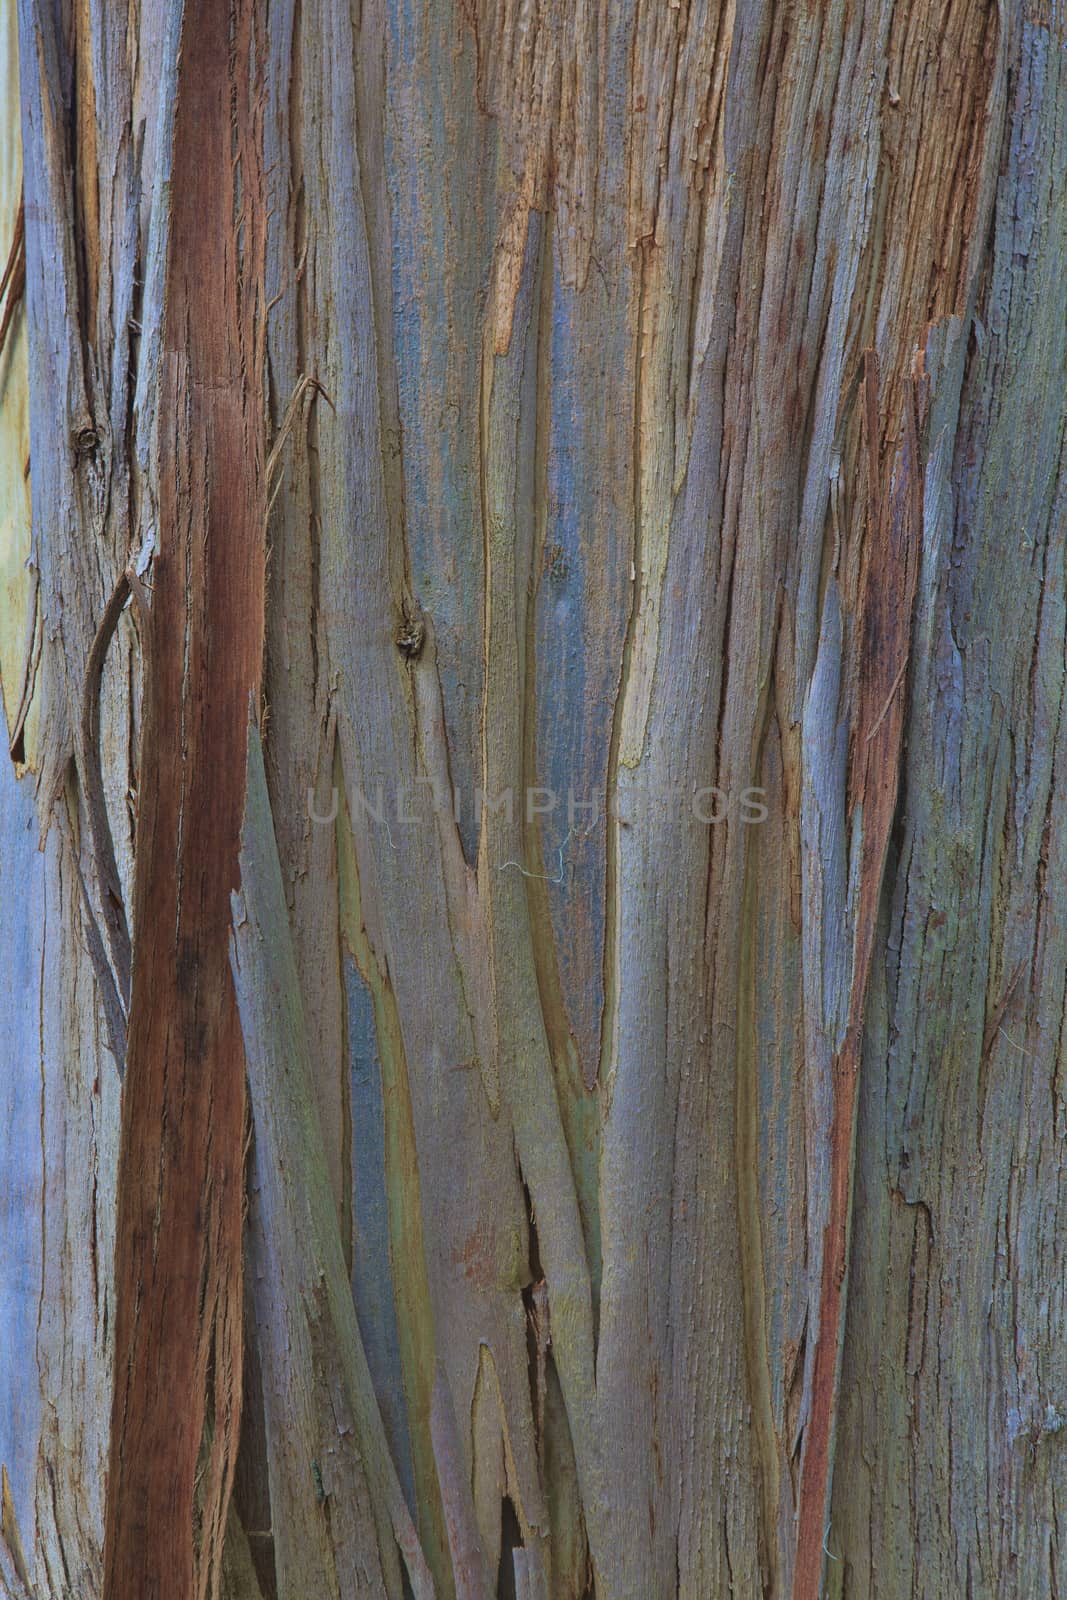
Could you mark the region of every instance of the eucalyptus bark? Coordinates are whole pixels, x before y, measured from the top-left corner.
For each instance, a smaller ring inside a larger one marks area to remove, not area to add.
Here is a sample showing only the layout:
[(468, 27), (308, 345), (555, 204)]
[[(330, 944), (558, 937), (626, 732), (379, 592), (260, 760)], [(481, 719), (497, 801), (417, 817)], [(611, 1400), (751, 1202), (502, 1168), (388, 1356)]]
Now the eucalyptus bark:
[(0, 0), (0, 664), (10, 755), (0, 769), (0, 1116), (0, 1593), (21, 1600), (347, 1600), (351, 1596), (630, 1600), (945, 1595), (1031, 1600), (1067, 1592), (1060, 1526), (1067, 1396), (1063, 1179), (1067, 1164), (1067, 457), (1067, 26), (1045, 0), (827, 3), (510, 0), (238, 0), (135, 9)]

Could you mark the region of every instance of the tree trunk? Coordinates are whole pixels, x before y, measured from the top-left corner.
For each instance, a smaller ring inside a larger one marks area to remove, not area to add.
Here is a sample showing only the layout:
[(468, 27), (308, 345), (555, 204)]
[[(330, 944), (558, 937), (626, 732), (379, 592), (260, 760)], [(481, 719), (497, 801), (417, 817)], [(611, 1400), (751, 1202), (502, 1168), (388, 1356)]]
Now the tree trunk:
[(1063, 1513), (1067, 1128), (1067, 458), (1067, 28), (1044, 0), (712, 5), (709, 0), (231, 1), (126, 9), (0, 0), (0, 258), (0, 664), (11, 761), (0, 761), (0, 1464), (0, 1594), (19, 1600), (403, 1600), (601, 1600), (949, 1596), (1029, 1600), (1067, 1593)]

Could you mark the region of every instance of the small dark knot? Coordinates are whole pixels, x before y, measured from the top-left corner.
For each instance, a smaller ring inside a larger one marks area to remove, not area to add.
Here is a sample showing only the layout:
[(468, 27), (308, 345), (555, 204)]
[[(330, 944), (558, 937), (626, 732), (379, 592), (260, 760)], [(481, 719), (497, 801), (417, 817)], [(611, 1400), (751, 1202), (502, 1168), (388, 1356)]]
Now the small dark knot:
[(405, 607), (402, 618), (395, 635), (396, 645), (406, 660), (411, 661), (417, 659), (423, 648), (425, 637), (425, 624), (421, 607), (410, 608)]
[(95, 454), (100, 442), (100, 435), (92, 424), (86, 424), (75, 428), (72, 437), (73, 449), (77, 459), (85, 459)]

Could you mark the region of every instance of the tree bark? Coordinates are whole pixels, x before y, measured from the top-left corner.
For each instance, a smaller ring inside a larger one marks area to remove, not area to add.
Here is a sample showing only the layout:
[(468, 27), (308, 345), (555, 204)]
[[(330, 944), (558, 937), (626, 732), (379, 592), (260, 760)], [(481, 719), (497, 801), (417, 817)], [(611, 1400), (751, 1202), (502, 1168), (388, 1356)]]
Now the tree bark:
[(1044, 1), (844, 4), (319, 0), (120, 9), (1, 1), (0, 268), (0, 679), (11, 756), (0, 769), (0, 1198), (0, 1594), (23, 1597), (619, 1600), (951, 1595), (1028, 1600), (1067, 1592), (1057, 1493), (1067, 1400), (1064, 1280), (1067, 976), (1067, 461), (1067, 29)]

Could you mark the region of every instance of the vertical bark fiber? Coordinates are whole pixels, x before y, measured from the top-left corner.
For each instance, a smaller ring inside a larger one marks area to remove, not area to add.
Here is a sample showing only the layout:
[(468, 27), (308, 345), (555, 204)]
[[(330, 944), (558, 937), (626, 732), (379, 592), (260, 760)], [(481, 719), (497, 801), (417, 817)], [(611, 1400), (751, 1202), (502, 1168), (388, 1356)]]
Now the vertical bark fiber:
[[(145, 642), (146, 666), (134, 897), (134, 966), (119, 1164), (115, 1281), (115, 1381), (104, 1554), (104, 1587), (111, 1600), (216, 1593), (239, 1424), (242, 1362), (242, 1238), (245, 1135), (245, 1060), (228, 959), (229, 894), (237, 885), (248, 705), (258, 697), (263, 649), (263, 582), (266, 509), (261, 419), (264, 205), (253, 11), (211, 1), (185, 9), (178, 70), (159, 424), (159, 532)], [(194, 1482), (206, 1417), (213, 1419), (198, 1561), (193, 1546)]]
[(187, 0), (176, 9), (0, 0), (7, 119), (0, 137), (0, 543), (0, 680), (11, 753), (0, 787), (0, 1113), (11, 1135), (0, 1151), (0, 1596), (76, 1600), (403, 1600), (728, 1600), (1054, 1599), (1067, 1592), (1061, 1453), (1067, 1418), (1064, 1185), (1067, 1168), (1067, 319), (1067, 29), (1047, 0), (617, 0)]

